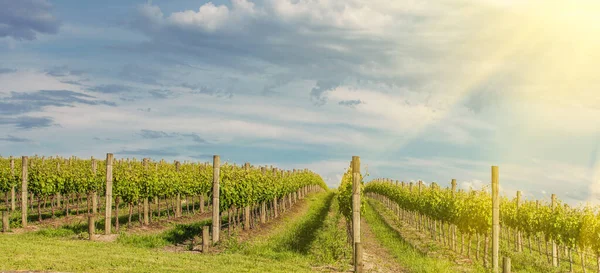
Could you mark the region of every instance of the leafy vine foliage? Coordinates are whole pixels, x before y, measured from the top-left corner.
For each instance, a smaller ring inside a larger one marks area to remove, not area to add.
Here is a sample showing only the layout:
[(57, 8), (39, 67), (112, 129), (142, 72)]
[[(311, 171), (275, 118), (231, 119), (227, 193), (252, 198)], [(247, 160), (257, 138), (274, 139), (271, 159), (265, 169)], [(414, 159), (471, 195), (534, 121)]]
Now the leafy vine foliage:
[(402, 208), (406, 210), (416, 212), (429, 217), (434, 220), (455, 224), (460, 231), (470, 234), (484, 234), (491, 231), (492, 218), (491, 211), (491, 196), (484, 191), (458, 192), (453, 192), (449, 189), (441, 189), (437, 187), (421, 187), (420, 194), (417, 186), (412, 189), (385, 182), (369, 182), (365, 188), (365, 192), (371, 192), (386, 196), (396, 203)]
[[(501, 196), (500, 215), (500, 225), (519, 231), (528, 236), (543, 235), (547, 241), (551, 240), (570, 248), (589, 249), (593, 251), (600, 257), (600, 214), (598, 208), (587, 205), (580, 207), (571, 207), (557, 199), (554, 210), (549, 202), (530, 201), (522, 201), (517, 207), (517, 198), (509, 199)], [(462, 232), (469, 234), (490, 234), (492, 225), (492, 201), (491, 194), (487, 189), (452, 192), (450, 188), (428, 187), (422, 187), (420, 194), (416, 186), (412, 189), (380, 181), (370, 181), (365, 187), (365, 193), (374, 193), (388, 197), (403, 209), (424, 215), (434, 220), (455, 225)]]
[[(352, 223), (352, 202), (353, 186), (353, 182), (352, 167), (349, 167), (342, 177), (340, 185), (338, 189), (338, 197), (339, 209), (343, 216), (346, 218), (347, 222)], [(361, 215), (364, 211), (365, 201), (363, 197), (363, 193), (364, 183), (362, 174), (360, 174), (360, 182), (361, 191), (360, 189), (361, 203)]]
[[(353, 170), (351, 165), (343, 175), (341, 181), (338, 191), (337, 197), (339, 206), (339, 210), (346, 220), (346, 228), (348, 241), (351, 242), (352, 240), (352, 225), (353, 215), (352, 206), (353, 184)], [(364, 213), (366, 201), (363, 197), (363, 192), (364, 184), (363, 175), (359, 173), (360, 177), (360, 197), (361, 203), (360, 208), (360, 212), (361, 216)]]
[(14, 173), (11, 173), (10, 162), (9, 158), (4, 159), (0, 158), (0, 192), (7, 192), (11, 191), (12, 187), (16, 187), (20, 181), (21, 171), (21, 164), (20, 160), (14, 160)]
[[(146, 198), (161, 197), (159, 198), (172, 197), (178, 194), (185, 196), (206, 194), (210, 197), (212, 193), (213, 167), (207, 163), (198, 163), (186, 162), (181, 164), (175, 163), (132, 160), (113, 160), (113, 196), (118, 197), (127, 204), (134, 204)], [(328, 189), (319, 174), (308, 171), (278, 173), (264, 172), (256, 168), (245, 169), (241, 167), (225, 164), (220, 167), (220, 210), (224, 211), (233, 206), (240, 207), (280, 198), (306, 186), (315, 185)], [(47, 158), (35, 156), (29, 158), (28, 175), (28, 192), (33, 193), (38, 199), (60, 194), (64, 195), (79, 194), (83, 195), (96, 192), (102, 195), (105, 193), (106, 179), (106, 165), (104, 160), (96, 160), (96, 171), (92, 170), (92, 159), (64, 158)], [(19, 191), (21, 180), (21, 159), (15, 159), (14, 174), (11, 176), (10, 159), (0, 157), (0, 192), (9, 192), (14, 185)]]

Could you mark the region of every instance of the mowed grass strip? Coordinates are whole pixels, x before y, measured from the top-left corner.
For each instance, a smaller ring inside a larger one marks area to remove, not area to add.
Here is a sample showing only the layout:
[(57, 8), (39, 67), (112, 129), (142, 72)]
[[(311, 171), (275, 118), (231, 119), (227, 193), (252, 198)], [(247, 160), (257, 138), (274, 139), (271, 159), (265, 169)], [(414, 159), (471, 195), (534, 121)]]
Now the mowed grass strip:
[(390, 226), (373, 206), (372, 200), (369, 200), (365, 209), (364, 219), (370, 227), (378, 242), (384, 247), (388, 249), (389, 253), (393, 255), (401, 266), (410, 272), (419, 273), (457, 272), (486, 272), (480, 268), (467, 268), (464, 266), (460, 266), (448, 260), (431, 258), (424, 255), (414, 248), (401, 237), (399, 233)]
[(207, 254), (188, 252), (168, 252), (159, 247), (181, 241), (206, 223), (202, 222), (177, 226), (173, 229), (159, 234), (141, 235), (125, 235), (116, 242), (92, 242), (81, 239), (81, 234), (77, 234), (72, 230), (63, 228), (41, 230), (35, 233), (13, 234), (0, 234), (0, 245), (3, 255), (0, 255), (0, 270), (30, 270), (84, 272), (311, 272), (311, 247), (325, 219), (333, 198), (333, 193), (321, 193), (307, 196), (306, 212), (301, 217), (284, 219), (273, 232), (236, 248), (232, 251), (216, 254)]
[(254, 238), (252, 241), (240, 245), (235, 251), (243, 254), (283, 261), (287, 260), (296, 263), (305, 265), (313, 270), (337, 268), (343, 270), (349, 268), (352, 249), (348, 241), (342, 217), (339, 211), (335, 193), (329, 192), (316, 195), (308, 198), (309, 209), (300, 217), (284, 219), (283, 224), (268, 234)]
[(247, 256), (240, 254), (228, 254), (210, 255), (191, 253), (181, 253), (169, 252), (158, 249), (143, 248), (115, 243), (99, 242), (91, 242), (83, 240), (48, 237), (38, 234), (27, 234), (23, 235), (10, 235), (0, 236), (0, 247), (3, 253), (0, 257), (0, 270), (31, 270), (85, 272), (283, 272), (308, 272), (304, 267), (291, 263), (281, 263), (265, 258)]

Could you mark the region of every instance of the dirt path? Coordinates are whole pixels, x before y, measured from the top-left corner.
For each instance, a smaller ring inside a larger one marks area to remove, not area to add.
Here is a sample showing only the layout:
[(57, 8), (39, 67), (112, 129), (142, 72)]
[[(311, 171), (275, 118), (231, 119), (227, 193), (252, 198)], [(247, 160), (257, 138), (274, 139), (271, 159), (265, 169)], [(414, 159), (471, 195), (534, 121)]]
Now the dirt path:
[(363, 220), (361, 220), (362, 237), (361, 238), (363, 246), (363, 256), (364, 272), (383, 273), (408, 272), (398, 264), (393, 257), (378, 241), (367, 223)]

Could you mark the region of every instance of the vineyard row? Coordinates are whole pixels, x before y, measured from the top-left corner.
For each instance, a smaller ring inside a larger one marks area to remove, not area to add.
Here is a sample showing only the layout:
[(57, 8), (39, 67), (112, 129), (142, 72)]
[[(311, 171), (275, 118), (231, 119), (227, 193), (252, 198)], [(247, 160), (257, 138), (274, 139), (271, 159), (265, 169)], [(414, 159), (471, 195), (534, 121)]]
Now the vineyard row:
[[(33, 199), (37, 199), (39, 220), (41, 217), (41, 205), (46, 205), (49, 198), (53, 216), (56, 209), (61, 207), (61, 200), (68, 203), (69, 199), (81, 200), (82, 196), (86, 197), (88, 205), (92, 203), (92, 214), (97, 214), (100, 196), (105, 198), (105, 233), (111, 233), (111, 223), (113, 203), (117, 216), (120, 201), (128, 204), (131, 210), (133, 205), (143, 206), (143, 224), (149, 224), (149, 209), (152, 199), (158, 206), (158, 214), (160, 215), (160, 199), (175, 199), (172, 205), (176, 217), (181, 217), (182, 198), (198, 196), (201, 212), (205, 203), (205, 198), (212, 199), (213, 217), (213, 230), (219, 227), (221, 212), (242, 211), (245, 230), (254, 216), (260, 218), (261, 223), (265, 223), (268, 214), (274, 217), (310, 192), (327, 188), (320, 176), (307, 170), (280, 170), (276, 168), (252, 166), (248, 163), (240, 166), (226, 164), (220, 165), (219, 155), (214, 157), (212, 167), (207, 163), (180, 162), (168, 163), (163, 160), (156, 162), (146, 159), (139, 161), (135, 159), (116, 160), (108, 153), (106, 161), (80, 159), (73, 157), (68, 159), (56, 157), (24, 157), (20, 160), (0, 157), (0, 192), (6, 192), (6, 209), (15, 210), (16, 194), (20, 195), (21, 222), (23, 227), (27, 226), (28, 215), (27, 207), (33, 203)], [(213, 240), (218, 242), (218, 230), (213, 233)], [(69, 206), (65, 206), (65, 216), (69, 214)]]
[[(452, 179), (451, 188), (441, 188), (434, 182), (428, 188), (420, 181), (416, 183), (393, 182), (388, 179), (377, 179), (366, 184), (364, 192), (381, 201), (396, 212), (400, 218), (406, 220), (418, 230), (428, 230), (434, 237), (438, 230), (448, 236), (449, 244), (456, 251), (456, 232), (467, 236), (469, 243), (473, 235), (484, 238), (486, 254), (488, 240), (492, 230), (492, 199), (490, 193), (484, 189), (483, 190), (456, 191), (456, 181)], [(577, 250), (581, 257), (582, 268), (586, 268), (585, 263), (585, 251), (591, 251), (598, 261), (598, 271), (600, 272), (600, 217), (598, 209), (590, 206), (572, 207), (562, 203), (553, 195), (550, 203), (535, 200), (522, 200), (521, 193), (517, 191), (517, 196), (512, 200), (506, 197), (500, 197), (499, 218), (500, 229), (504, 238), (514, 238), (515, 252), (523, 252), (523, 237), (529, 240), (529, 247), (531, 252), (531, 238), (536, 238), (539, 253), (541, 253), (541, 240), (552, 246), (549, 262), (556, 268), (559, 263), (559, 250), (564, 248), (563, 255), (568, 257), (571, 270), (573, 266), (572, 250)]]

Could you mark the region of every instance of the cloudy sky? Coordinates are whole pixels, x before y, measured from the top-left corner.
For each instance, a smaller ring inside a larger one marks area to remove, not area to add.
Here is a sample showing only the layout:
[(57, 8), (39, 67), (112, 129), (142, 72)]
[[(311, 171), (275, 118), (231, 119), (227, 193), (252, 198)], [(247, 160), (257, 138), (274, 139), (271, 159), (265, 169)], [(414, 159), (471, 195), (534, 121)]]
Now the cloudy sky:
[(320, 173), (330, 186), (336, 186), (352, 155), (360, 155), (363, 167), (372, 177), (432, 181), (446, 185), (455, 177), (464, 189), (489, 184), (491, 164), (500, 166), (501, 189), (509, 196), (521, 189), (528, 198), (549, 198), (551, 192), (570, 203), (600, 200), (600, 22), (597, 17), (600, 7), (596, 0), (563, 1), (451, 0), (426, 1), (350, 0), (266, 0), (158, 1), (0, 0), (0, 155), (68, 155), (103, 157), (109, 151), (120, 157), (144, 157), (206, 161), (215, 153), (228, 162), (266, 164), (287, 168), (310, 168)]

